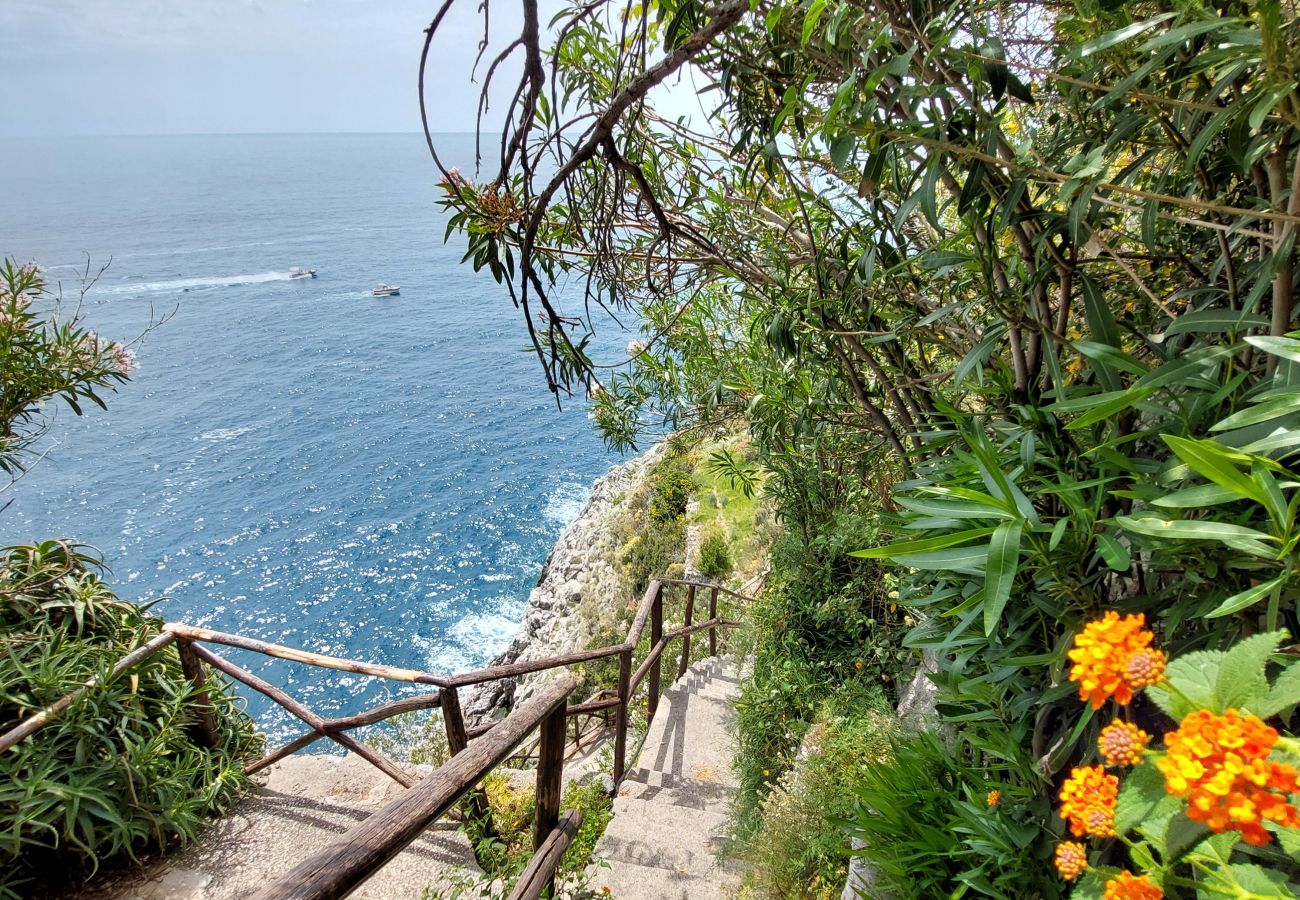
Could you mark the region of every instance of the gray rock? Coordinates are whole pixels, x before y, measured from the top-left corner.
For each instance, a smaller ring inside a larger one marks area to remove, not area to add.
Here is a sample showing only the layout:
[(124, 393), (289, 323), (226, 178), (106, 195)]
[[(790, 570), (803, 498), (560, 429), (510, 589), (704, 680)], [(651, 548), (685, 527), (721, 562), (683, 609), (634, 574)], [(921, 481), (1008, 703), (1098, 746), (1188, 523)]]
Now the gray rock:
[[(590, 496), (578, 515), (562, 532), (544, 564), (538, 583), (531, 592), (520, 626), (508, 649), (490, 663), (495, 666), (536, 660), (585, 648), (593, 635), (607, 624), (617, 621), (626, 605), (633, 600), (631, 586), (618, 570), (619, 534), (614, 526), (623, 514), (627, 500), (635, 496), (663, 452), (658, 445), (644, 455), (614, 467), (593, 484)], [(462, 698), (462, 708), (468, 724), (477, 725), (495, 718), (503, 709), (523, 701), (556, 674), (543, 672), (523, 677), (517, 682), (490, 682), (469, 689)]]

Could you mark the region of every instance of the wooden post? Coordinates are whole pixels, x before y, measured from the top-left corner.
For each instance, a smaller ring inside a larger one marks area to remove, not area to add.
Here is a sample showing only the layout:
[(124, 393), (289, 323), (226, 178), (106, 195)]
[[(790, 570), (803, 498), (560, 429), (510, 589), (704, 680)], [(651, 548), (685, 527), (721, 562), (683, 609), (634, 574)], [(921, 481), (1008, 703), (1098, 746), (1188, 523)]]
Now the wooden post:
[(201, 661), (194, 652), (191, 640), (178, 637), (177, 644), (183, 672), (195, 689), (194, 707), (197, 728), (193, 731), (196, 742), (205, 747), (214, 748), (220, 743), (220, 735), (209, 693), (206, 686), (206, 680)]
[[(657, 710), (659, 699), (662, 654), (656, 655), (649, 671), (647, 719), (652, 721)], [(662, 585), (656, 593), (651, 610), (651, 620), (650, 651), (652, 655), (663, 636), (663, 590)]]
[[(717, 620), (717, 615), (719, 591), (717, 585), (711, 589), (709, 603), (709, 616), (710, 620)], [(716, 626), (709, 627), (709, 639), (710, 657), (717, 657), (717, 641)]]
[(632, 665), (632, 649), (630, 648), (620, 653), (620, 664), (617, 689), (619, 702), (617, 709), (614, 759), (613, 764), (613, 778), (615, 790), (625, 775), (627, 737), (630, 699), (629, 689)]
[[(566, 707), (561, 703), (541, 724), (539, 731), (538, 765), (535, 796), (534, 851), (540, 850), (558, 823), (561, 800), (566, 727)], [(543, 895), (550, 896), (554, 888), (553, 879), (546, 884)]]
[[(682, 636), (682, 645), (681, 658), (676, 677), (679, 681), (685, 674), (689, 666), (690, 648), (691, 639), (689, 634)], [(691, 627), (697, 587), (694, 583), (689, 585), (684, 614), (683, 627)]]
[(465, 794), (469, 786), (477, 783), (509, 755), (553, 710), (563, 710), (565, 701), (577, 684), (577, 678), (567, 674), (506, 717), (472, 746), (328, 844), (253, 895), (256, 900), (338, 900), (349, 895), (384, 864), (402, 851)]
[[(468, 748), (468, 738), (456, 688), (440, 688), (439, 696), (450, 753), (453, 757)], [(479, 824), (485, 838), (495, 838), (496, 834), (486, 793), (481, 786), (475, 786), (468, 794), (471, 818)]]
[(584, 815), (580, 809), (571, 809), (564, 814), (544, 845), (537, 850), (518, 879), (508, 900), (539, 900), (553, 881), (554, 874), (565, 853), (580, 829)]

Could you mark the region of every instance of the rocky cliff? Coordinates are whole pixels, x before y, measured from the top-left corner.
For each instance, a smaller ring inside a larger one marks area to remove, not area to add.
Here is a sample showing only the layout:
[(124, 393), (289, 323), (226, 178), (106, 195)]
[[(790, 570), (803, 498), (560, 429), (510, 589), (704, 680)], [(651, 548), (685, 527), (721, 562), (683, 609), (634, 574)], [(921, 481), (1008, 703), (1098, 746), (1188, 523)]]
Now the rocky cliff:
[[(618, 621), (623, 611), (637, 600), (616, 559), (624, 536), (619, 524), (629, 499), (640, 493), (662, 450), (657, 446), (642, 456), (616, 466), (593, 484), (590, 497), (575, 519), (563, 530), (543, 567), (537, 586), (532, 589), (521, 624), (509, 648), (492, 662), (494, 666), (529, 661), (586, 648), (598, 631)], [(526, 698), (554, 673), (539, 673), (514, 682), (505, 681), (486, 684), (470, 690), (462, 704), (466, 718), (472, 725), (493, 717), (498, 711)]]

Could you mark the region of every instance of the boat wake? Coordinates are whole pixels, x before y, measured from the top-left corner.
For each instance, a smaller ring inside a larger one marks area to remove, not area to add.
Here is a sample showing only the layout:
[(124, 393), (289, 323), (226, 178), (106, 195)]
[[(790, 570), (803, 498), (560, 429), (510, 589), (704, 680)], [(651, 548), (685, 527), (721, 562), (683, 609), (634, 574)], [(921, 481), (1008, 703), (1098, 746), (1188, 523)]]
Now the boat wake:
[(291, 271), (226, 276), (185, 278), (179, 277), (163, 280), (122, 284), (106, 287), (102, 292), (113, 294), (134, 294), (172, 292), (183, 293), (198, 289), (235, 286), (271, 282), (295, 280), (302, 276), (297, 276)]

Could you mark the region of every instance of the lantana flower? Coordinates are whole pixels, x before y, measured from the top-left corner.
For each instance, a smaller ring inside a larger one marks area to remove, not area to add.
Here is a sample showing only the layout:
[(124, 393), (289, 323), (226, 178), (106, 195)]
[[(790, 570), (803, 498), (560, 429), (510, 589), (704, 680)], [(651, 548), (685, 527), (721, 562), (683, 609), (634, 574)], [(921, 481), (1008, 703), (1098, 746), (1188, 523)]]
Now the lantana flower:
[(1124, 870), (1115, 878), (1107, 881), (1102, 900), (1161, 900), (1164, 896), (1163, 891), (1145, 875), (1136, 876)]
[(1106, 773), (1101, 765), (1074, 767), (1059, 793), (1060, 807), (1059, 816), (1068, 822), (1073, 836), (1111, 837), (1115, 835), (1114, 823), (1118, 794), (1119, 782), (1117, 777)]
[(1155, 762), (1165, 779), (1166, 791), (1187, 801), (1187, 816), (1217, 832), (1238, 830), (1246, 843), (1265, 845), (1271, 838), (1263, 823), (1269, 820), (1283, 827), (1300, 828), (1300, 813), (1287, 797), (1300, 792), (1300, 775), (1295, 767), (1267, 759), (1279, 738), (1279, 733), (1256, 716), (1231, 709), (1221, 715), (1202, 709), (1186, 715), (1178, 729), (1165, 736), (1166, 754)]
[(1151, 735), (1135, 725), (1117, 719), (1103, 729), (1098, 738), (1098, 748), (1108, 766), (1135, 766), (1142, 762), (1144, 752), (1151, 739)]
[(1062, 878), (1068, 881), (1077, 878), (1088, 866), (1086, 847), (1081, 843), (1073, 841), (1063, 841), (1056, 846), (1054, 857), (1054, 863)]
[(1155, 635), (1144, 627), (1145, 619), (1142, 614), (1121, 616), (1110, 610), (1101, 619), (1091, 622), (1076, 636), (1067, 657), (1074, 663), (1068, 676), (1079, 685), (1080, 698), (1098, 708), (1111, 696), (1122, 705), (1130, 702), (1136, 689), (1158, 683), (1163, 680), (1166, 660), (1164, 652), (1150, 647)]

